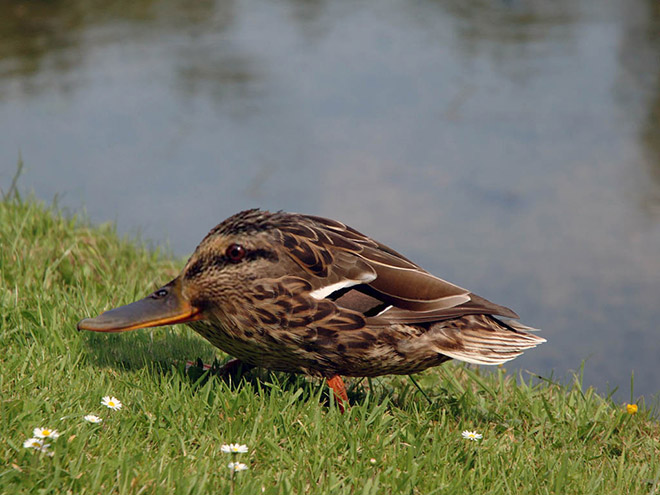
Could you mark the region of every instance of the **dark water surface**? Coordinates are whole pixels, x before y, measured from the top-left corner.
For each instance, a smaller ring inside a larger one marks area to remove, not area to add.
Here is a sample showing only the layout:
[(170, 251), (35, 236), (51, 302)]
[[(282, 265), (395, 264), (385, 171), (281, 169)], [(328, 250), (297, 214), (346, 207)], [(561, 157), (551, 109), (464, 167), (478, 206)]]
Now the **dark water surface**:
[(210, 227), (236, 211), (255, 206), (317, 214), (340, 219), (404, 253), (434, 273), (519, 312), (524, 322), (541, 328), (549, 342), (508, 366), (564, 376), (586, 359), (585, 382), (606, 390), (619, 386), (619, 399), (629, 398), (630, 373), (635, 370), (635, 392), (650, 395), (660, 392), (660, 6), (656, 0), (509, 0), (325, 1), (321, 0), (167, 1), (96, 2), (92, 1), (21, 2), (0, 0), (0, 186), (7, 190), (20, 153), (26, 164), (21, 186), (47, 201), (60, 194), (60, 203), (73, 210), (85, 209), (94, 222), (116, 220), (121, 232), (137, 233), (187, 256)]

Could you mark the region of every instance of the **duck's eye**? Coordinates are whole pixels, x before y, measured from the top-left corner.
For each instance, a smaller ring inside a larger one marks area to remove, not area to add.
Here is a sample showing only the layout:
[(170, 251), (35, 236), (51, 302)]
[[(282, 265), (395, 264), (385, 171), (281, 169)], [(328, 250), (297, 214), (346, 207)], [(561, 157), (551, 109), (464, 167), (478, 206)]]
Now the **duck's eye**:
[(225, 255), (231, 262), (236, 263), (240, 262), (244, 258), (246, 254), (246, 250), (242, 245), (236, 244), (231, 244), (226, 250)]

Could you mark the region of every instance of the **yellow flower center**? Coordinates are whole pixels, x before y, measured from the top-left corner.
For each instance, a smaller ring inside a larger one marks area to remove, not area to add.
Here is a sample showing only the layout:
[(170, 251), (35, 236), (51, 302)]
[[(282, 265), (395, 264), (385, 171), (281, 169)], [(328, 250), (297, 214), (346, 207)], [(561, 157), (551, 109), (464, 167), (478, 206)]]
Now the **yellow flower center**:
[(51, 433), (50, 430), (46, 430), (48, 429), (44, 430), (43, 429), (42, 434), (45, 436), (50, 436)]

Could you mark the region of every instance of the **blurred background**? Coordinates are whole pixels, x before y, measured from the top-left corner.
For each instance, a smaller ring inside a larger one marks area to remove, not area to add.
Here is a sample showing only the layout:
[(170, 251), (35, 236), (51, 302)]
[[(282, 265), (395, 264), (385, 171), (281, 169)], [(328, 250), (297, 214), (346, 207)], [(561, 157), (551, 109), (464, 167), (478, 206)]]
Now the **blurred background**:
[(635, 393), (652, 397), (660, 392), (660, 4), (655, 0), (331, 0), (250, 0), (0, 1), (0, 188), (7, 191), (21, 156), (25, 164), (19, 190), (89, 216), (93, 222), (115, 221), (121, 233), (140, 235), (182, 257), (188, 255), (211, 227), (236, 211), (251, 207), (302, 212), (337, 218), (395, 248), (435, 274), (517, 311), (526, 324), (541, 328), (549, 342), (506, 366), (511, 373), (521, 369), (565, 379), (585, 361), (584, 383), (628, 400), (633, 370)]

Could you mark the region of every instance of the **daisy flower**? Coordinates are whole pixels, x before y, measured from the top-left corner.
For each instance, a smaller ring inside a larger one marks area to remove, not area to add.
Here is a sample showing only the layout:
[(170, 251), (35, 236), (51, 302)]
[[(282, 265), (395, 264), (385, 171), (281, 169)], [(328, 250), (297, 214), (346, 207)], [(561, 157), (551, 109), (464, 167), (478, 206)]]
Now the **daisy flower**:
[(480, 439), (482, 439), (482, 435), (476, 432), (466, 430), (462, 432), (462, 437), (469, 440), (476, 441)]
[(245, 445), (239, 444), (223, 444), (221, 447), (221, 452), (226, 453), (236, 454), (239, 453), (247, 453), (249, 448)]
[(238, 462), (231, 462), (228, 464), (228, 468), (233, 472), (243, 471), (248, 469), (248, 467), (246, 464)]
[(23, 443), (23, 448), (31, 448), (37, 450), (50, 456), (53, 456), (53, 453), (49, 451), (50, 444), (45, 444), (43, 438), (30, 438)]
[(39, 438), (30, 438), (23, 443), (23, 447), (26, 448), (30, 448), (39, 449), (44, 446), (43, 441), (43, 440)]
[(83, 417), (84, 420), (90, 423), (97, 424), (102, 422), (104, 420), (103, 419), (97, 416), (92, 414), (89, 414)]
[(116, 410), (120, 410), (122, 407), (122, 403), (118, 399), (113, 396), (105, 396), (102, 400), (101, 404), (111, 409)]
[(59, 432), (56, 430), (48, 428), (35, 428), (33, 432), (34, 437), (42, 439), (51, 439), (56, 440), (59, 436)]

